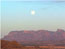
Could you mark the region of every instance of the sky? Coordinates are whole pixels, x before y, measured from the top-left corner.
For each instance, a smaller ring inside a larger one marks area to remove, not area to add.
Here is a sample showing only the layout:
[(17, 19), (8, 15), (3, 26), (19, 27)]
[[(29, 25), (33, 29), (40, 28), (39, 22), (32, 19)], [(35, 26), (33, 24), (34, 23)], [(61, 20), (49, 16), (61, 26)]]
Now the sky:
[(2, 35), (1, 36), (3, 37), (9, 33), (10, 31), (23, 30), (42, 30), (40, 29), (45, 30), (49, 30), (54, 31), (58, 29), (65, 29), (65, 1), (60, 1), (62, 0), (58, 1), (44, 1), (40, 0), (42, 1), (36, 1), (38, 0), (32, 1), (33, 0), (29, 1), (22, 1), (24, 0), (20, 1), (14, 1), (16, 0), (12, 1), (6, 1), (8, 0), (4, 1), (4, 0), (1, 2), (1, 25), (0, 23), (1, 27), (1, 33)]
[(1, 0), (4, 1), (65, 1), (65, 0)]

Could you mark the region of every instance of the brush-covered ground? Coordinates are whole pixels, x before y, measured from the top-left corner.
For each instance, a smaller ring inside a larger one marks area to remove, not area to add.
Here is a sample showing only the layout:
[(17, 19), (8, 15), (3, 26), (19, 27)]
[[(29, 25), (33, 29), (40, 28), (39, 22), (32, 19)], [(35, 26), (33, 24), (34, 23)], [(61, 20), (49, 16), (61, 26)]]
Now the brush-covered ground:
[(52, 45), (46, 46), (24, 46), (19, 43), (15, 41), (11, 41), (1, 40), (0, 41), (1, 47), (0, 45), (1, 49), (65, 49), (65, 46), (56, 46)]

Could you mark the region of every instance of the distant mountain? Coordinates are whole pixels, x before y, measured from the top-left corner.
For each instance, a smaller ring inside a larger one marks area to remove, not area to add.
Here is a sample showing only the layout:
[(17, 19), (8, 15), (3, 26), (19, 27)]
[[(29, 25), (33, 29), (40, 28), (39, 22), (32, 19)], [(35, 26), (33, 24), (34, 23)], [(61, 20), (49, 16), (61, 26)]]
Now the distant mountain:
[[(65, 44), (64, 40), (65, 42), (65, 31), (61, 29), (56, 30), (58, 31), (54, 31), (42, 30), (33, 31), (35, 30), (30, 30), (16, 31), (11, 31), (8, 35), (1, 39), (6, 40), (13, 41), (13, 40), (21, 43), (25, 45), (43, 45), (54, 44), (60, 44), (64, 43)], [(32, 44), (30, 44), (30, 43), (31, 43)]]

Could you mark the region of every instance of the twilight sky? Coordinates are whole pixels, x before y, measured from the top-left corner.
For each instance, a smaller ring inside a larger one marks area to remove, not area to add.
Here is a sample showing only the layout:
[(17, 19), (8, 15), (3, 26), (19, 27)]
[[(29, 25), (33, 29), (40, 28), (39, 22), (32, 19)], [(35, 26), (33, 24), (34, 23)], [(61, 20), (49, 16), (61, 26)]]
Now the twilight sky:
[(2, 34), (2, 38), (5, 34), (6, 36), (9, 32), (15, 30), (13, 31), (18, 30), (37, 30), (41, 29), (50, 30), (55, 30), (59, 28), (60, 29), (65, 29), (65, 0), (64, 2), (62, 1), (26, 1), (28, 2), (22, 1), (5, 1), (3, 0), (1, 3), (1, 18), (2, 22), (1, 20), (2, 24), (1, 22), (2, 29), (1, 27), (2, 32), (1, 30)]

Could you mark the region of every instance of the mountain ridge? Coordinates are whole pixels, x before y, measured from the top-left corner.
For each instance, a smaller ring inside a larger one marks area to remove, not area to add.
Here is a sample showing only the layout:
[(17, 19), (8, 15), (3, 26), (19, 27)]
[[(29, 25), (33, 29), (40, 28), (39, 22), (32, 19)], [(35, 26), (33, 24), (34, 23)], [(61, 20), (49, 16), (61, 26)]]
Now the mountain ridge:
[[(56, 43), (61, 42), (62, 44), (62, 41), (65, 41), (65, 31), (61, 29), (57, 29), (57, 31), (53, 31), (43, 30), (39, 30), (33, 31), (35, 30), (30, 30), (16, 31), (11, 31), (8, 35), (1, 39), (5, 40), (14, 41), (12, 40), (28, 45), (26, 44), (30, 45), (31, 42), (33, 45), (36, 44), (40, 45), (38, 44), (43, 45), (45, 43), (46, 44), (47, 43), (48, 45), (48, 43), (53, 44), (55, 41), (55, 43), (58, 42)], [(43, 44), (41, 44), (42, 42)], [(48, 42), (46, 42), (46, 41), (47, 41)], [(51, 42), (50, 43), (50, 41), (51, 41)]]

